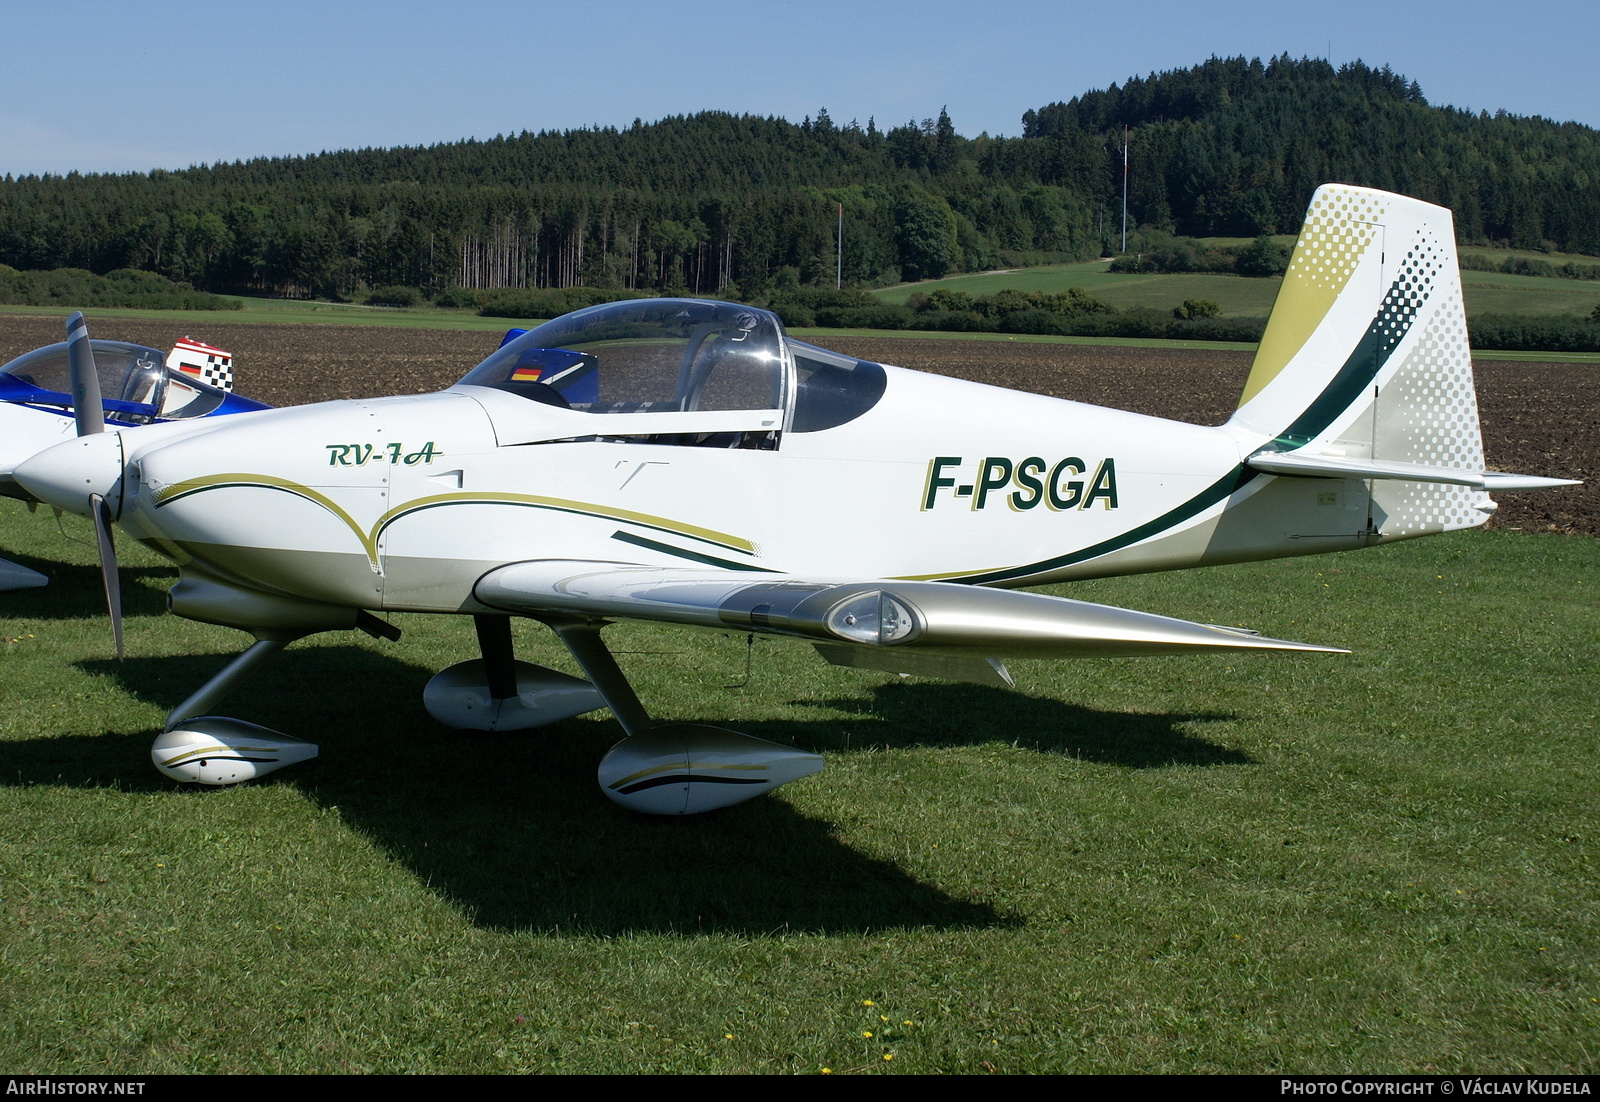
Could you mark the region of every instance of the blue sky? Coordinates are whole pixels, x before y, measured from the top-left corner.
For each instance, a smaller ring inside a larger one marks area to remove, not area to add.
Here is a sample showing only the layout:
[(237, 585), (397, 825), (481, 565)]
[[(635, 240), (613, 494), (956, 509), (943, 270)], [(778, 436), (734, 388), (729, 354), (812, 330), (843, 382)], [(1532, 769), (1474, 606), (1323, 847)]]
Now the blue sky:
[(1388, 66), (1419, 82), (1431, 103), (1600, 124), (1593, 68), (1600, 39), (1600, 3), (1588, 2), (1435, 2), (1207, 3), (1145, 0), (1090, 4), (1002, 1), (735, 3), (727, 0), (544, 2), (489, 0), (307, 3), (59, 0), (51, 5), (9, 0), (0, 9), (0, 173), (136, 170), (344, 148), (425, 144), (520, 131), (628, 123), (708, 109), (800, 119), (825, 106), (837, 123), (874, 116), (881, 128), (934, 115), (947, 105), (959, 133), (1018, 134), (1023, 111), (1134, 75), (1192, 65), (1210, 56), (1322, 56)]

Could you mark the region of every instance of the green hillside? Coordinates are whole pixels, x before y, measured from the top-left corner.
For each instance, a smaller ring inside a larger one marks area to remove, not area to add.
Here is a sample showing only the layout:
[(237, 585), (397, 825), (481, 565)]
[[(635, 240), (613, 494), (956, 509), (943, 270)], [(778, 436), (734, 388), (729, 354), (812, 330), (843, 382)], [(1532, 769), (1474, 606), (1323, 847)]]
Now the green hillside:
[(370, 149), (197, 167), (183, 172), (0, 178), (0, 263), (25, 272), (144, 270), (207, 292), (349, 299), (375, 287), (417, 287), (432, 297), (452, 289), (593, 287), (753, 298), (834, 282), (838, 217), (843, 209), (843, 279), (857, 287), (1097, 257), (1118, 242), (1123, 131), (1130, 133), (1132, 223), (1178, 234), (1239, 239), (1294, 233), (1313, 187), (1334, 180), (1398, 191), (1451, 207), (1462, 243), (1600, 254), (1600, 133), (1581, 125), (1432, 106), (1416, 84), (1389, 70), (1281, 56), (1267, 61), (1231, 58), (1127, 81), (1025, 112), (1022, 138), (963, 137), (949, 114), (880, 129), (874, 119), (838, 124), (823, 110), (801, 122), (709, 112), (625, 127), (520, 134), (420, 148)]

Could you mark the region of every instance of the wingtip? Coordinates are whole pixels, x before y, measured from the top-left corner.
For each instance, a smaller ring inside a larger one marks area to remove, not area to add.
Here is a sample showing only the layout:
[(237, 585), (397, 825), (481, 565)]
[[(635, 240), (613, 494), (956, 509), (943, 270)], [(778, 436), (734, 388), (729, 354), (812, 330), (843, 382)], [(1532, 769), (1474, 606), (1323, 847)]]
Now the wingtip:
[(1348, 649), (1290, 640), (1279, 639), (1263, 636), (1258, 630), (1214, 624), (1206, 624), (1202, 626), (1217, 632), (1240, 637), (1243, 648), (1314, 653), (1345, 654), (1353, 653)]

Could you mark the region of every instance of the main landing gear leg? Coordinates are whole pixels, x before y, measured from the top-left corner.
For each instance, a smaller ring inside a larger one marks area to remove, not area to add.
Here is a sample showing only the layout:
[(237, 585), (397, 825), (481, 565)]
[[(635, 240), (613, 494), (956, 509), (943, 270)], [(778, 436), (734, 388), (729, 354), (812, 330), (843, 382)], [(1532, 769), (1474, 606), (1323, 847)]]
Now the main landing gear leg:
[(437, 721), (457, 729), (485, 731), (515, 731), (544, 726), (607, 706), (604, 698), (589, 682), (545, 667), (516, 660), (509, 615), (473, 615), (481, 658), (456, 664), (435, 675), (424, 689), (424, 706)]
[(502, 701), (518, 696), (514, 651), (514, 641), (508, 616), (475, 615), (473, 619), (481, 654), (486, 687), (492, 701)]
[(643, 734), (653, 728), (650, 718), (600, 635), (608, 621), (550, 621), (549, 625), (559, 636), (613, 712), (626, 733), (631, 736)]
[(557, 633), (616, 716), (628, 736), (611, 748), (599, 765), (598, 780), (603, 792), (617, 803), (636, 811), (672, 815), (694, 814), (742, 802), (782, 784), (821, 770), (822, 757), (734, 731), (698, 724), (654, 725), (600, 635), (608, 621), (550, 619), (546, 622)]

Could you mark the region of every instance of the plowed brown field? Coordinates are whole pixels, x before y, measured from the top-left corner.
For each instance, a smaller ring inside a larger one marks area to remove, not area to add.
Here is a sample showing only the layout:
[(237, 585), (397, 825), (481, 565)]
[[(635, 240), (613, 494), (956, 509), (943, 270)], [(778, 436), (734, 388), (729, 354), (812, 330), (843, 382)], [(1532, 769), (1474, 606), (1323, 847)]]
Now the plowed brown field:
[[(451, 384), (498, 344), (497, 336), (481, 332), (330, 325), (273, 325), (184, 314), (171, 320), (123, 320), (97, 325), (94, 335), (165, 347), (186, 334), (233, 351), (240, 393), (277, 405), (437, 390)], [(1237, 401), (1252, 357), (1248, 352), (1090, 346), (1018, 342), (844, 337), (820, 337), (817, 342), (852, 355), (991, 384), (1202, 424), (1222, 423)], [(1600, 534), (1600, 365), (1478, 360), (1475, 371), (1488, 467), (1522, 473), (1587, 479), (1585, 486), (1501, 495), (1491, 527)], [(62, 339), (61, 319), (14, 316), (0, 319), (0, 363), (38, 345)]]

